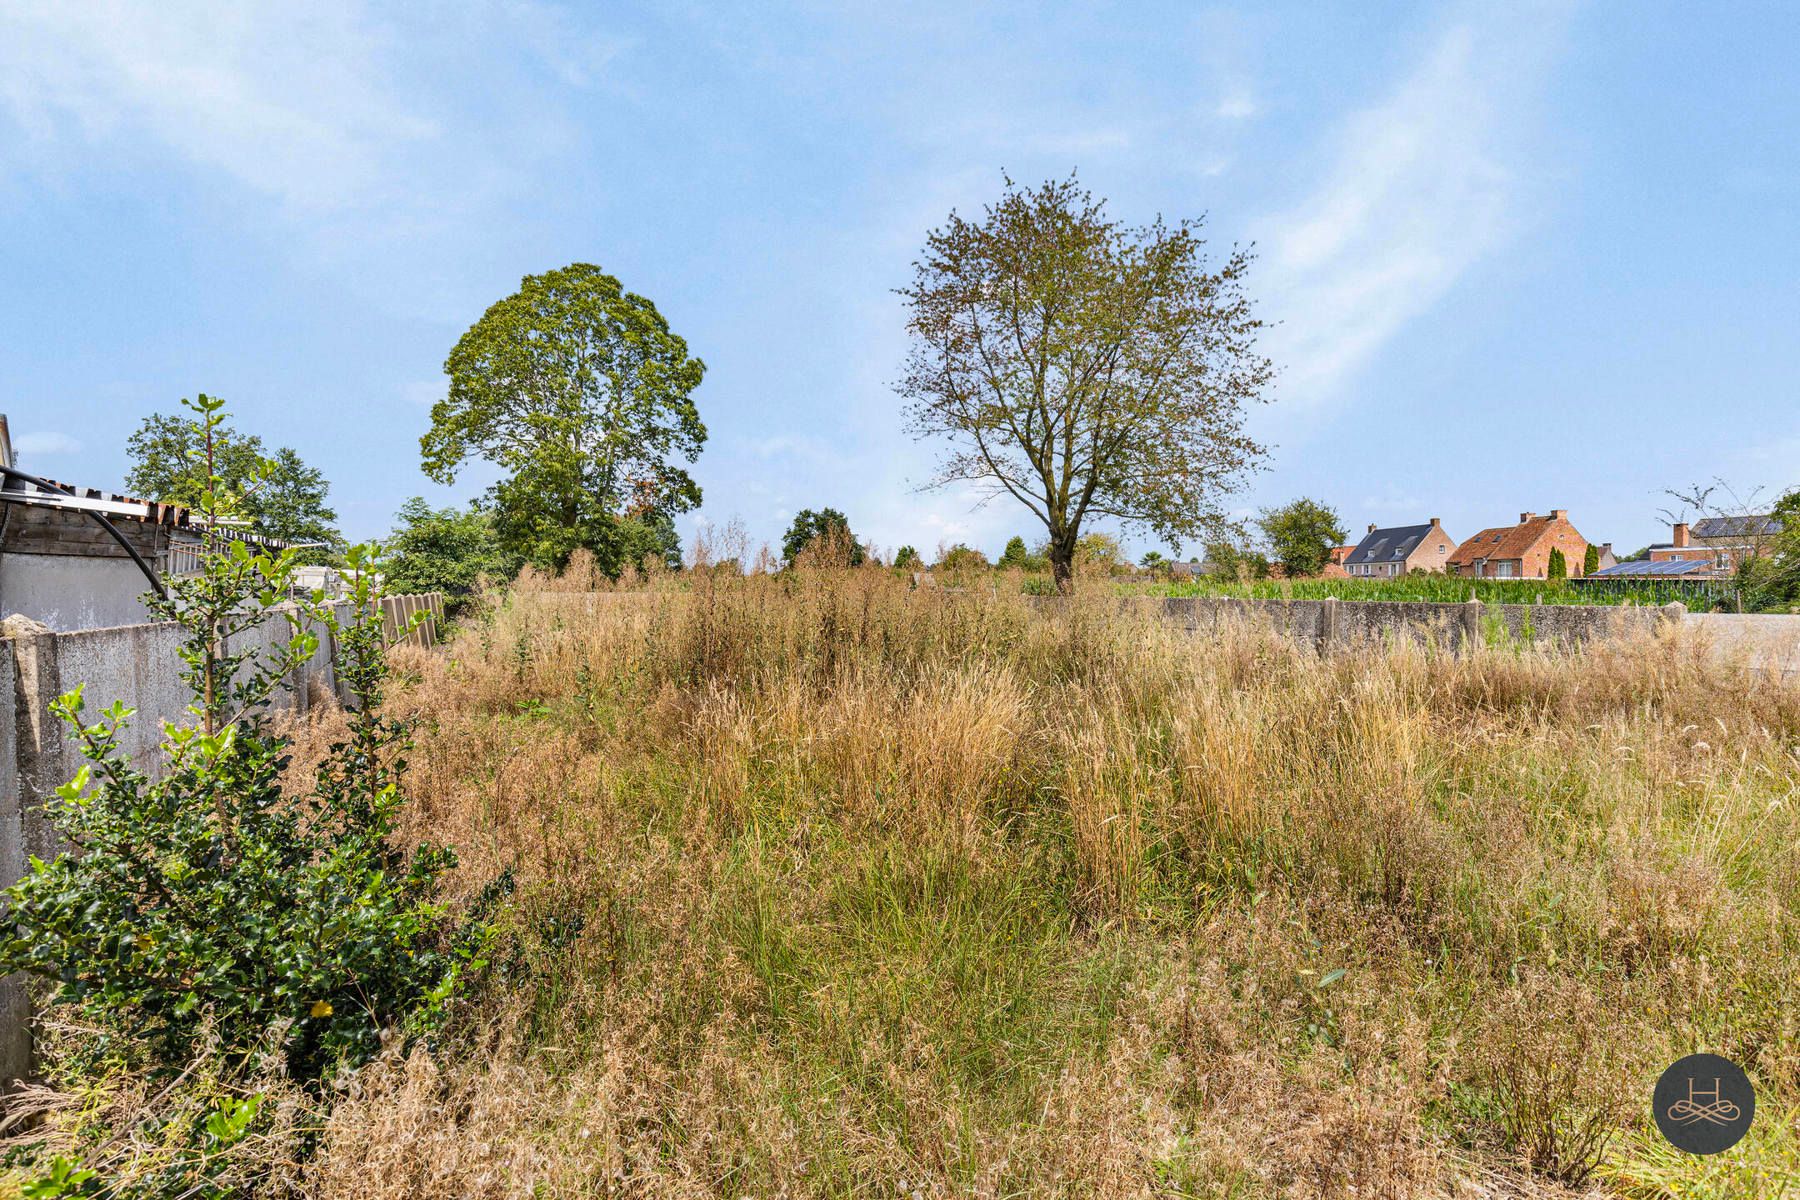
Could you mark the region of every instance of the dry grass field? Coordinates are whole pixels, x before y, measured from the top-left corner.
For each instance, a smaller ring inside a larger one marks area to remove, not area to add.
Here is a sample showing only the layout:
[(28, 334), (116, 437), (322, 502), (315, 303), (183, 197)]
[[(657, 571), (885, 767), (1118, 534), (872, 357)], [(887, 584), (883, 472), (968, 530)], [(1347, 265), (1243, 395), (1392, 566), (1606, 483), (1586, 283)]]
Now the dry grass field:
[[(1325, 658), (1252, 629), (1201, 640), (1122, 607), (1104, 587), (1049, 608), (1017, 596), (915, 592), (885, 571), (655, 581), (592, 593), (586, 580), (525, 580), (441, 653), (406, 653), (393, 703), (419, 720), (410, 832), (459, 847), (464, 895), (509, 869), (519, 882), (487, 980), (454, 1038), (368, 1069), (332, 1111), (306, 1191), (328, 1197), (825, 1196), (1772, 1196), (1800, 1189), (1800, 937), (1800, 695), (1717, 666), (1677, 641), (1642, 639), (1571, 656), (1493, 646), (1466, 657), (1401, 646)], [(1700, 1047), (1734, 1057), (1758, 1081), (1759, 1113), (1749, 1139), (1715, 1160), (1679, 1156), (1649, 1126), (1649, 1089), (1664, 1065)]]

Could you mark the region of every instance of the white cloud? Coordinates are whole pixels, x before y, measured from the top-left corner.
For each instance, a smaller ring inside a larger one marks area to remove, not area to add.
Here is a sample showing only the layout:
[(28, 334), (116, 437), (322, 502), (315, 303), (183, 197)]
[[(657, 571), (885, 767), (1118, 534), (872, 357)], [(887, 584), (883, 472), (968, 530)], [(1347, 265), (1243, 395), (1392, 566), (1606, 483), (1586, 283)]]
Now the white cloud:
[(1257, 114), (1259, 108), (1254, 98), (1246, 91), (1241, 90), (1227, 94), (1219, 103), (1214, 111), (1216, 116), (1225, 120), (1240, 120), (1247, 119)]
[(402, 386), (402, 393), (407, 403), (412, 406), (429, 409), (448, 396), (448, 384), (444, 378), (437, 379), (412, 381)]
[(51, 431), (26, 433), (11, 440), (16, 452), (29, 455), (57, 455), (78, 453), (82, 448), (82, 443), (77, 439), (64, 433)]
[(70, 135), (88, 142), (152, 140), (185, 159), (301, 210), (328, 210), (374, 202), (391, 182), (385, 172), (396, 146), (434, 137), (439, 130), (385, 84), (379, 60), (388, 36), (353, 3), (332, 0), (301, 6), (279, 21), (254, 6), (107, 3), (65, 4), (53, 2), (10, 5), (0, 17), (0, 99), (29, 136), (40, 142)]
[[(570, 94), (612, 63), (626, 45), (580, 27), (592, 14), (543, 7), (532, 0), (486, 0), (445, 7), (377, 6), (369, 0), (321, 0), (290, 6), (204, 4), (196, 0), (61, 2), (57, 0), (0, 0), (0, 183), (53, 181), (97, 171), (131, 173), (135, 186), (162, 192), (186, 176), (301, 260), (412, 314), (438, 318), (473, 301), (451, 293), (496, 250), (495, 229), (527, 237), (532, 217), (514, 202), (533, 191), (547, 161), (578, 171), (565, 158), (575, 144)], [(385, 280), (398, 276), (413, 284), (398, 294)]]
[(1530, 185), (1524, 174), (1522, 142), (1533, 96), (1562, 23), (1556, 10), (1506, 8), (1457, 21), (1437, 34), (1416, 66), (1379, 102), (1347, 118), (1332, 140), (1323, 181), (1311, 194), (1265, 224), (1257, 239), (1264, 252), (1264, 315), (1282, 322), (1268, 341), (1282, 371), (1281, 394), (1304, 405), (1326, 399), (1410, 321), (1427, 310), (1524, 223), (1521, 201)]

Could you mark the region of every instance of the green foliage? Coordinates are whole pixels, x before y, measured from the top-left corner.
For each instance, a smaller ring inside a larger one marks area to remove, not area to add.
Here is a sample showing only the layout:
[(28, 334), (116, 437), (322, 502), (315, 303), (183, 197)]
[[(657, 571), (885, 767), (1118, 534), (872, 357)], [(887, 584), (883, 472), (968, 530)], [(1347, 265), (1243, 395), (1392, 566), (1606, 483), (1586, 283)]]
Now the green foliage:
[(1084, 523), (1099, 516), (1152, 531), (1176, 548), (1222, 518), (1221, 504), (1265, 458), (1265, 449), (1245, 432), (1245, 409), (1262, 400), (1274, 368), (1255, 348), (1260, 328), (1244, 286), (1251, 255), (1238, 249), (1216, 265), (1208, 260), (1197, 220), (1127, 227), (1073, 178), (1026, 188), (1007, 178), (1002, 196), (973, 221), (955, 213), (929, 234), (905, 297), (911, 345), (900, 390), (913, 435), (943, 440), (945, 453), (931, 486), (973, 484), (1012, 496), (1045, 525), (1051, 569), (1059, 585), (1069, 584)]
[(1529, 604), (1582, 605), (1659, 604), (1678, 599), (1692, 605), (1698, 603), (1690, 589), (1647, 581), (1638, 587), (1620, 589), (1533, 580), (1472, 579), (1427, 572), (1413, 572), (1401, 577), (1378, 579), (1346, 578), (1286, 580), (1259, 580), (1217, 576), (1155, 585), (1149, 589), (1156, 594), (1178, 596), (1230, 596), (1258, 599), (1322, 599), (1328, 597), (1351, 600), (1410, 601), (1459, 604), (1475, 596), (1486, 603)]
[(1275, 557), (1290, 577), (1316, 576), (1330, 559), (1330, 549), (1345, 542), (1347, 535), (1335, 510), (1320, 502), (1301, 497), (1284, 506), (1262, 509), (1257, 522)]
[(672, 517), (658, 512), (642, 516), (626, 518), (619, 523), (617, 544), (620, 564), (642, 569), (653, 562), (671, 570), (679, 570), (683, 564), (681, 543)]
[(847, 562), (851, 566), (863, 565), (866, 553), (851, 531), (844, 513), (832, 508), (818, 510), (804, 509), (796, 514), (783, 538), (783, 559), (790, 566), (797, 564), (804, 553), (816, 544), (815, 554), (824, 553), (835, 561)]
[(903, 545), (896, 553), (893, 564), (895, 568), (910, 570), (918, 570), (922, 564), (922, 559), (916, 548), (910, 545)]
[(1800, 487), (1781, 495), (1769, 514), (1781, 526), (1761, 547), (1761, 552), (1742, 561), (1738, 569), (1738, 582), (1741, 586), (1744, 608), (1762, 611), (1791, 611), (1800, 599)]
[(1582, 572), (1584, 576), (1591, 575), (1600, 569), (1600, 546), (1590, 543), (1587, 547), (1584, 555)]
[(1266, 580), (1270, 574), (1270, 563), (1265, 555), (1251, 547), (1223, 539), (1207, 543), (1205, 547), (1205, 561), (1216, 568), (1216, 578), (1229, 581)]
[(1567, 579), (1568, 574), (1566, 557), (1561, 549), (1553, 547), (1549, 554), (1547, 569), (1547, 579), (1553, 583), (1561, 582)]
[(395, 594), (443, 593), (450, 613), (462, 606), (484, 576), (496, 580), (510, 578), (521, 564), (500, 546), (491, 514), (480, 507), (432, 509), (421, 497), (413, 497), (400, 507), (397, 526), (384, 544), (386, 589)]
[(302, 552), (302, 562), (325, 562), (342, 548), (343, 539), (336, 527), (337, 515), (327, 502), (329, 486), (320, 471), (305, 464), (294, 450), (285, 446), (268, 455), (260, 437), (236, 432), (226, 424), (214, 428), (209, 436), (201, 421), (189, 416), (156, 414), (146, 418), (126, 442), (132, 464), (124, 484), (131, 492), (163, 502), (197, 508), (205, 491), (213, 491), (215, 508), (222, 516), (246, 518), (262, 533), (293, 542), (323, 542), (326, 547)]
[(1074, 561), (1085, 570), (1105, 574), (1111, 574), (1127, 569), (1128, 564), (1118, 537), (1109, 533), (1095, 531), (1081, 536), (1077, 541)]
[[(379, 712), (386, 667), (377, 583), (381, 564), (362, 546), (347, 551), (348, 603), (283, 605), (296, 563), (292, 552), (271, 556), (209, 534), (201, 571), (169, 582), (170, 596), (148, 600), (157, 616), (182, 626), (182, 678), (193, 697), (191, 725), (164, 724), (160, 779), (136, 765), (122, 738), (133, 711), (116, 702), (91, 720), (80, 686), (53, 704), (86, 762), (48, 807), (49, 821), (73, 850), (47, 862), (33, 858), (26, 876), (10, 889), (0, 968), (30, 972), (57, 984), (55, 1002), (77, 1006), (110, 1037), (122, 1036), (164, 1068), (176, 1069), (205, 1037), (233, 1064), (276, 1059), (294, 1079), (316, 1080), (338, 1060), (361, 1061), (377, 1051), (383, 1028), (433, 1020), (479, 948), (480, 937), (453, 938), (435, 898), (439, 875), (454, 861), (449, 851), (427, 848), (404, 854), (389, 841), (403, 800), (406, 729)], [(347, 738), (331, 746), (310, 788), (297, 793), (284, 785), (289, 743), (273, 722), (269, 703), (319, 647), (321, 628), (331, 634), (338, 677), (349, 696)], [(208, 443), (223, 423), (221, 402), (202, 396), (192, 404)], [(289, 640), (258, 652), (255, 630), (286, 621)], [(195, 504), (203, 517), (215, 513), (223, 481), (216, 477)]]
[(1043, 546), (1033, 549), (1029, 548), (1023, 537), (1015, 535), (1008, 541), (996, 566), (1002, 569), (1016, 569), (1031, 572), (1045, 571), (1048, 567), (1048, 560)]
[(985, 569), (989, 566), (988, 560), (980, 551), (962, 543), (958, 543), (944, 552), (940, 560), (936, 565), (936, 569), (951, 572), (960, 572)]
[(489, 492), (496, 532), (506, 553), (547, 568), (561, 568), (578, 547), (592, 551), (601, 570), (613, 577), (647, 552), (668, 555), (672, 528), (664, 523), (701, 503), (700, 487), (679, 463), (695, 461), (707, 436), (692, 397), (706, 370), (648, 299), (623, 290), (619, 281), (592, 265), (578, 264), (523, 280), (519, 291), (493, 305), (459, 340), (446, 362), (450, 393), (432, 409), (432, 426), (421, 442), (427, 477), (449, 484), (469, 457), (482, 457), (507, 473)]

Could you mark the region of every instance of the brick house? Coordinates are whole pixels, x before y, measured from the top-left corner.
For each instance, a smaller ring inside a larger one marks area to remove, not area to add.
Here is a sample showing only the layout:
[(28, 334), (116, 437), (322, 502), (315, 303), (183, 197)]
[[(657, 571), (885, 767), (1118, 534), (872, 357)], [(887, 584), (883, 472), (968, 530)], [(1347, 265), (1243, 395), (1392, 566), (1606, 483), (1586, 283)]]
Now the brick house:
[(1451, 574), (1472, 578), (1546, 579), (1548, 575), (1550, 553), (1554, 549), (1561, 549), (1569, 577), (1581, 576), (1588, 543), (1569, 521), (1566, 509), (1554, 509), (1546, 516), (1530, 512), (1520, 513), (1520, 522), (1511, 526), (1484, 529), (1458, 546), (1448, 559), (1447, 568)]
[(1676, 523), (1672, 526), (1672, 543), (1653, 545), (1648, 553), (1651, 562), (1679, 561), (1708, 563), (1712, 574), (1723, 577), (1735, 575), (1742, 562), (1763, 552), (1769, 539), (1782, 530), (1782, 523), (1769, 514), (1705, 518), (1692, 524)]
[(1432, 517), (1427, 524), (1385, 528), (1370, 524), (1366, 536), (1341, 561), (1342, 569), (1353, 577), (1395, 577), (1413, 570), (1442, 572), (1456, 543), (1442, 530), (1440, 518)]

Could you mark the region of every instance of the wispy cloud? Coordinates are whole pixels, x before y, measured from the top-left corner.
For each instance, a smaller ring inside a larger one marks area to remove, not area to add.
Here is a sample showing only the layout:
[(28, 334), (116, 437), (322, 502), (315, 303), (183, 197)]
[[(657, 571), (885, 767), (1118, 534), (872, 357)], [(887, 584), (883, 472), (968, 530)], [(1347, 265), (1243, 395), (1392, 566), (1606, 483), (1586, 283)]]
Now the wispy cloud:
[(447, 380), (440, 379), (417, 380), (406, 383), (401, 390), (406, 403), (410, 406), (425, 409), (429, 409), (446, 398), (448, 391)]
[(85, 143), (148, 139), (259, 193), (303, 210), (335, 209), (374, 202), (386, 186), (385, 167), (398, 147), (435, 136), (437, 128), (385, 85), (380, 62), (388, 37), (356, 4), (326, 1), (301, 8), (302, 18), (275, 21), (251, 6), (22, 3), (0, 14), (0, 97), (30, 139), (42, 143), (66, 137)]
[(66, 433), (48, 431), (27, 433), (12, 439), (13, 448), (21, 454), (50, 456), (77, 453), (82, 449), (82, 442)]
[(1265, 253), (1265, 314), (1283, 322), (1270, 341), (1283, 375), (1282, 395), (1305, 406), (1324, 400), (1414, 318), (1423, 313), (1524, 224), (1521, 202), (1529, 186), (1522, 176), (1529, 113), (1562, 24), (1560, 6), (1530, 6), (1467, 16), (1440, 29), (1410, 71), (1379, 101), (1347, 118), (1332, 136), (1320, 185), (1290, 208), (1264, 223), (1258, 239)]
[(1244, 120), (1256, 115), (1259, 109), (1255, 99), (1248, 91), (1239, 90), (1230, 93), (1222, 98), (1214, 111), (1216, 116), (1225, 120)]
[(420, 302), (459, 308), (442, 295), (448, 246), (462, 262), (492, 242), (492, 231), (527, 224), (514, 201), (532, 193), (542, 166), (567, 152), (573, 140), (569, 96), (608, 68), (625, 46), (586, 29), (586, 17), (524, 0), (483, 0), (443, 9), (384, 8), (364, 0), (320, 0), (283, 9), (165, 0), (155, 4), (17, 0), (0, 4), (0, 185), (46, 180), (62, 183), (96, 171), (136, 173), (142, 186), (167, 188), (173, 180), (196, 181), (312, 267), (331, 269), (358, 285), (393, 266), (415, 280)]

